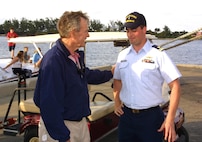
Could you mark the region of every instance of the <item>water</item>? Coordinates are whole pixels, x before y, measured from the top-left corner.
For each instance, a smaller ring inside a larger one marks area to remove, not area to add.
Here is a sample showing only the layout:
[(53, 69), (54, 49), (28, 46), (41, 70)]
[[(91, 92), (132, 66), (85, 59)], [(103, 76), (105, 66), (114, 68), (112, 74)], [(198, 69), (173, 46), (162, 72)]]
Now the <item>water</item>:
[[(201, 59), (202, 51), (202, 40), (196, 40), (191, 42), (190, 42), (186, 44), (181, 45), (171, 49), (167, 50), (166, 51), (171, 58), (175, 64), (189, 64), (202, 65), (202, 57)], [(166, 42), (169, 40), (155, 40), (154, 43), (158, 44), (156, 45), (161, 44)], [(172, 44), (171, 45), (183, 42), (184, 40), (179, 40)]]
[[(88, 67), (94, 67), (108, 65), (113, 65), (116, 61), (118, 53), (121, 51), (121, 47), (115, 47), (114, 48), (113, 43), (105, 42), (96, 42), (92, 43), (87, 43), (86, 47), (86, 63)], [(202, 65), (202, 60), (201, 56), (202, 52), (202, 40), (198, 40), (196, 41), (190, 42), (186, 44), (170, 49), (166, 51), (171, 58), (175, 64), (191, 64)], [(7, 42), (6, 37), (0, 37), (0, 58), (5, 57), (10, 57), (10, 54), (8, 50)], [(19, 50), (23, 50), (24, 45), (29, 47), (29, 54), (32, 56), (34, 52), (35, 48), (32, 44), (18, 44), (20, 43), (16, 44), (15, 55), (16, 55)], [(49, 48), (49, 44), (36, 44), (41, 48), (42, 52), (43, 53), (47, 53), (46, 52)], [(158, 45), (166, 42), (170, 40), (153, 40), (154, 43)], [(176, 42), (181, 42), (184, 40), (179, 40)]]

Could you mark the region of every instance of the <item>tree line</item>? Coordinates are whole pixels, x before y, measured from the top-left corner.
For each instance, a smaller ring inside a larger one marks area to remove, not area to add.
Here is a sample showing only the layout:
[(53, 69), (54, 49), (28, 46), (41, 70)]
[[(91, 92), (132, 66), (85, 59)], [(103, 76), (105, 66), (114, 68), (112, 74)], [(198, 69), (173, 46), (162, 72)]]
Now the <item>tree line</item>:
[[(14, 28), (16, 33), (20, 36), (40, 35), (45, 34), (51, 34), (58, 33), (57, 30), (56, 26), (58, 19), (56, 18), (54, 19), (50, 18), (31, 20), (29, 20), (25, 18), (20, 19), (22, 20), (13, 19), (9, 20), (5, 20), (3, 24), (0, 25), (0, 34), (3, 35), (7, 33), (11, 27)], [(116, 21), (111, 21), (106, 25), (102, 24), (100, 20), (90, 20), (89, 29), (90, 32), (94, 32), (117, 31), (123, 31), (123, 25), (124, 23), (118, 20)], [(166, 24), (162, 30), (159, 28), (155, 28), (154, 31), (150, 30), (147, 31), (148, 34), (150, 34), (154, 35), (159, 38), (175, 38), (182, 35), (188, 33), (185, 31), (178, 31), (172, 32)]]

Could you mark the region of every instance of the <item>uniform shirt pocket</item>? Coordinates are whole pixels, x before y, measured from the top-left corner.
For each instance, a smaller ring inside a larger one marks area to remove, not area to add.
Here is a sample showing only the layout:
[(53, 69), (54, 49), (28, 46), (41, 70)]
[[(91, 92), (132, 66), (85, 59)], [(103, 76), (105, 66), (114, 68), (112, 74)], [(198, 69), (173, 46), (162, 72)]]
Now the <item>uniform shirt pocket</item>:
[(125, 61), (123, 62), (121, 62), (119, 66), (120, 73), (121, 77), (127, 77), (126, 74), (127, 76), (129, 69), (128, 71), (129, 67), (128, 69), (129, 65), (129, 62)]
[(157, 64), (148, 63), (144, 63), (142, 67), (141, 79), (144, 84), (149, 87), (154, 86), (152, 85), (157, 85), (161, 77), (160, 73), (157, 66), (155, 65)]

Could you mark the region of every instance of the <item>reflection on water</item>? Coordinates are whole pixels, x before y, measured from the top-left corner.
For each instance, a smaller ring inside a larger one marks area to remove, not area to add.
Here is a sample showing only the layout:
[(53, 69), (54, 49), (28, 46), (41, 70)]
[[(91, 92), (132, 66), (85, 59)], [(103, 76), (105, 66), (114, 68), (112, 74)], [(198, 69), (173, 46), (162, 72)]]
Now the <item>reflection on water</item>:
[[(93, 67), (107, 65), (112, 65), (116, 62), (117, 56), (121, 49), (121, 47), (115, 47), (114, 48), (113, 43), (100, 42), (97, 42), (93, 43), (87, 43), (86, 47), (86, 63), (88, 67)], [(202, 60), (201, 56), (202, 52), (202, 40), (197, 40), (177, 47), (175, 48), (170, 49), (166, 51), (174, 62), (174, 63), (179, 64), (198, 64), (202, 65)], [(0, 58), (5, 57), (9, 57), (7, 42), (5, 37), (0, 37)], [(32, 56), (34, 52), (35, 48), (32, 44), (18, 44), (17, 43), (15, 52), (16, 54), (19, 50), (23, 50), (24, 45), (29, 47), (29, 54)], [(37, 44), (41, 49), (44, 54), (49, 48), (49, 44)], [(169, 40), (153, 40), (154, 44), (155, 44), (159, 45), (168, 41)], [(180, 40), (176, 42), (181, 42), (184, 40)], [(172, 43), (175, 44), (177, 43)]]

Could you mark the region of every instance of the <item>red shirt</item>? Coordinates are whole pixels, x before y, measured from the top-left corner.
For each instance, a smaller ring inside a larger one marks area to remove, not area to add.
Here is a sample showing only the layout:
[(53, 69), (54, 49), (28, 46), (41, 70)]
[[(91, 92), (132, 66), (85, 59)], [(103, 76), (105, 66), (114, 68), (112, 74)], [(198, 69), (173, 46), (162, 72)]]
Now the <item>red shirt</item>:
[[(8, 32), (7, 34), (7, 38), (10, 39), (10, 38), (14, 38), (18, 37), (17, 33), (13, 32), (14, 33)], [(15, 44), (16, 43), (10, 42), (8, 42), (8, 46), (14, 46)]]

